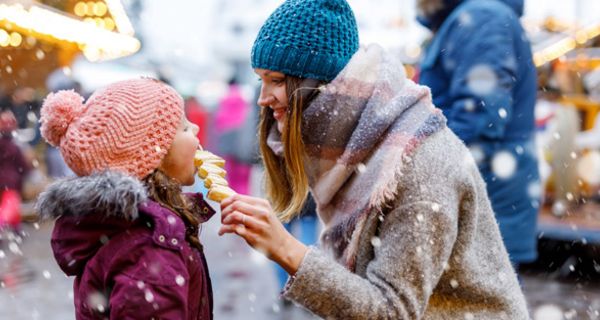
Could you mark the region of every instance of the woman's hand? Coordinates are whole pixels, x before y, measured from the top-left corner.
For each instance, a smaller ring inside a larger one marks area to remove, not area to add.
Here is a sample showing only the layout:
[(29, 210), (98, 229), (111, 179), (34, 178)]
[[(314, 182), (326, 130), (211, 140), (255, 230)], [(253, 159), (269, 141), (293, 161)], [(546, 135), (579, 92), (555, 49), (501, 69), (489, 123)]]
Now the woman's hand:
[(294, 275), (308, 250), (306, 246), (292, 236), (284, 227), (275, 215), (268, 201), (264, 199), (237, 194), (226, 199), (221, 202), (221, 219), (222, 225), (219, 231), (219, 236), (228, 233), (234, 233), (242, 237), (250, 246), (266, 255), (270, 259), (274, 261), (284, 268), (290, 275)]

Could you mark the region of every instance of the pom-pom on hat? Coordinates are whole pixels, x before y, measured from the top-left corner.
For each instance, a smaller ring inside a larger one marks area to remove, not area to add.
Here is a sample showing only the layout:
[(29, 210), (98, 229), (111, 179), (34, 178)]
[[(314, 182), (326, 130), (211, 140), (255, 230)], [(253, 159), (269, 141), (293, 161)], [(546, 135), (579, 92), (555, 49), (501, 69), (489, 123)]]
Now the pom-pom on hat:
[(174, 89), (157, 80), (145, 78), (117, 82), (97, 91), (84, 103), (84, 98), (73, 90), (58, 91), (47, 96), (41, 110), (41, 133), (48, 143), (59, 148), (68, 166), (79, 176), (86, 176), (94, 172), (111, 169), (142, 179), (156, 169), (168, 151), (183, 117), (183, 99)]
[(355, 18), (351, 8), (345, 0), (287, 0), (271, 14), (262, 27), (253, 45), (251, 56), (252, 67), (271, 70), (298, 77), (329, 81), (333, 80), (346, 65), (352, 56), (359, 48), (358, 30)]

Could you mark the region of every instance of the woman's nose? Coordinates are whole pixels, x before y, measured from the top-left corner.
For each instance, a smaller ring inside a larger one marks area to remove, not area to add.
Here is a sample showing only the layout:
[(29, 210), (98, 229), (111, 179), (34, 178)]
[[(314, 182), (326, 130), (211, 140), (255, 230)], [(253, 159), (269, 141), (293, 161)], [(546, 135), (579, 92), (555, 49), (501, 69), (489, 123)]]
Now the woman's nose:
[(262, 107), (268, 107), (272, 104), (274, 100), (273, 96), (267, 93), (264, 88), (262, 90), (261, 88), (260, 94), (258, 99), (257, 104)]

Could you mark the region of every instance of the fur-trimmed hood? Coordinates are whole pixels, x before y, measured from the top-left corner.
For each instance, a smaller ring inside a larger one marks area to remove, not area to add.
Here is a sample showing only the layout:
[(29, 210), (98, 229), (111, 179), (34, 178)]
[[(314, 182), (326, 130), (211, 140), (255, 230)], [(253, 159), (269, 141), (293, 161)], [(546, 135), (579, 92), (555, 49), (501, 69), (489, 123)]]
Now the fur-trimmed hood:
[[(106, 171), (89, 176), (65, 179), (52, 184), (38, 199), (37, 209), (43, 219), (56, 218), (51, 243), (55, 258), (62, 270), (68, 275), (78, 275), (82, 273), (87, 263), (109, 241), (124, 242), (119, 235), (127, 233), (131, 241), (144, 241), (138, 237), (150, 238), (156, 245), (177, 251), (185, 241), (185, 225), (182, 219), (173, 211), (148, 198), (145, 187), (138, 179), (113, 171)], [(201, 222), (207, 221), (215, 212), (204, 200), (202, 194), (185, 194), (191, 202)]]
[(69, 178), (60, 180), (52, 184), (39, 197), (36, 206), (42, 220), (56, 219), (51, 241), (54, 256), (58, 264), (67, 275), (76, 275), (81, 274), (87, 263), (109, 239), (139, 223), (139, 208), (143, 203), (147, 203), (146, 189), (140, 181), (132, 177), (113, 171), (105, 171), (90, 176)]
[(138, 206), (147, 200), (147, 191), (140, 180), (114, 171), (105, 171), (89, 176), (63, 179), (52, 184), (39, 196), (36, 206), (37, 211), (42, 219), (49, 219), (64, 216), (83, 216), (95, 213), (99, 213), (103, 215), (121, 217), (131, 221), (138, 217)]

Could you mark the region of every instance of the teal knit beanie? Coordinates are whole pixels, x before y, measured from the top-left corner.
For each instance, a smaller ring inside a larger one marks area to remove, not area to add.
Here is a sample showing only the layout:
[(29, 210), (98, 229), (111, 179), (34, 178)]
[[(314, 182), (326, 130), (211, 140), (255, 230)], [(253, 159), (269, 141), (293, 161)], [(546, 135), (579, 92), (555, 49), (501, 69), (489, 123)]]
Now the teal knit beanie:
[(348, 3), (344, 0), (287, 0), (271, 14), (262, 27), (253, 45), (251, 57), (252, 68), (265, 69), (303, 78), (331, 81), (346, 65), (359, 46), (358, 33), (355, 17)]

